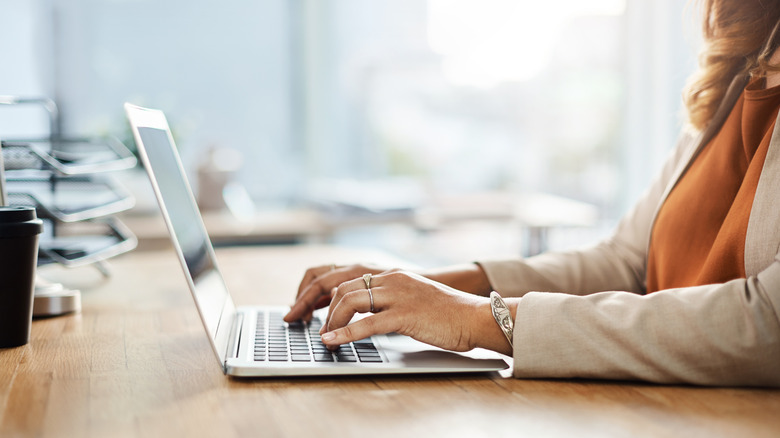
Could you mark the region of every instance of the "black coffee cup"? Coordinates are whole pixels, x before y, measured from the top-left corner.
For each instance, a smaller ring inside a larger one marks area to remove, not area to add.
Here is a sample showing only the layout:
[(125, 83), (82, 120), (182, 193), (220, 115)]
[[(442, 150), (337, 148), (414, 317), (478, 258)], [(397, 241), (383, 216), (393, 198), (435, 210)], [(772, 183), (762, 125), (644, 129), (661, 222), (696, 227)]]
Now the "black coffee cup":
[(42, 221), (37, 218), (35, 209), (27, 207), (0, 207), (0, 348), (20, 346), (29, 342), (32, 315), (34, 287), (38, 248), (38, 238), (43, 229)]

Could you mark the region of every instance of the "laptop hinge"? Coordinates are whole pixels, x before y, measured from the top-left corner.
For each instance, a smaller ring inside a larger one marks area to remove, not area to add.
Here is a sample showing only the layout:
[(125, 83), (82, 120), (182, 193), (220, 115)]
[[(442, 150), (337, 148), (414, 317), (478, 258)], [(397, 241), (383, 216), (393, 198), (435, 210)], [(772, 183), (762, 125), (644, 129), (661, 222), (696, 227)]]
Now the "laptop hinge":
[(229, 349), (226, 353), (226, 363), (227, 359), (236, 358), (238, 357), (240, 344), (241, 334), (243, 326), (243, 322), (244, 314), (240, 312), (235, 314), (234, 322), (234, 326), (231, 332), (231, 336), (227, 344)]

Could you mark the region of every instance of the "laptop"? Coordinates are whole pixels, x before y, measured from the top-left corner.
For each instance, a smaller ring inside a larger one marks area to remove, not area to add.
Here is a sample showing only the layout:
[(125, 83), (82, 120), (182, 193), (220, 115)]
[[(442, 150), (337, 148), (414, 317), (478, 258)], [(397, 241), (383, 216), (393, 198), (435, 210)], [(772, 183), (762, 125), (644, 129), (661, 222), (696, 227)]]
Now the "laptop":
[(284, 323), (282, 316), (290, 309), (277, 306), (251, 306), (236, 308), (219, 270), (212, 245), (195, 202), (163, 111), (124, 104), (141, 159), (147, 171), (173, 244), (215, 356), (225, 375), (242, 377), (279, 376), (490, 372), (508, 368), (499, 354), (483, 350), (475, 350), (465, 354), (446, 351), (397, 334), (380, 335), (343, 345), (332, 353), (322, 344), (319, 334), (323, 313), (317, 311), (311, 322)]

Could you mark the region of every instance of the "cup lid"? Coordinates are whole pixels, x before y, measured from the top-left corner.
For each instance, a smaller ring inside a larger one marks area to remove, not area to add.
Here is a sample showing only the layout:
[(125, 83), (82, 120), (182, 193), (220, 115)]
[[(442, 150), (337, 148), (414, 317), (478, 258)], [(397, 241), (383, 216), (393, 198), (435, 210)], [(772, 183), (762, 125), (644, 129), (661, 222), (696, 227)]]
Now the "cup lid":
[(0, 209), (0, 238), (15, 237), (21, 237), (40, 234), (43, 229), (42, 221), (37, 217), (35, 208), (27, 207), (2, 206)]
[(0, 223), (11, 223), (24, 222), (35, 219), (37, 218), (35, 209), (31, 207), (5, 206), (0, 206)]

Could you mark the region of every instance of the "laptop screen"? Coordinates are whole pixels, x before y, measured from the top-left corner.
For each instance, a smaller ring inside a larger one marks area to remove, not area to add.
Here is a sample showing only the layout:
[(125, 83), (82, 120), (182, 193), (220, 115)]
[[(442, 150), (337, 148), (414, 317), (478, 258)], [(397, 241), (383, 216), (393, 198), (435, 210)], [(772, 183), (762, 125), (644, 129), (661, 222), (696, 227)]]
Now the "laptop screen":
[(173, 244), (177, 251), (194, 298), (203, 322), (210, 336), (213, 348), (223, 364), (226, 352), (226, 343), (234, 309), (233, 303), (217, 267), (212, 246), (193, 196), (164, 116), (161, 112), (128, 106), (128, 116), (135, 131), (139, 151), (153, 185), (162, 212), (170, 232)]

